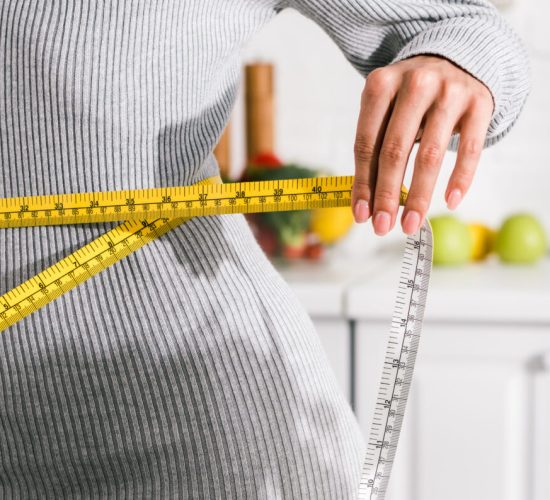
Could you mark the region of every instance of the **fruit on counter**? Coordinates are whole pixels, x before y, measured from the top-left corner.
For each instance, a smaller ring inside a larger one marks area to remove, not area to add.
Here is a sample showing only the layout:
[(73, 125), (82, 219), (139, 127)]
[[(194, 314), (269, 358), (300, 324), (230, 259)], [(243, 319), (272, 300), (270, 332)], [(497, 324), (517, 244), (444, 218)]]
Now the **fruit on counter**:
[(508, 263), (526, 264), (533, 263), (540, 259), (547, 252), (547, 239), (543, 227), (536, 217), (529, 214), (515, 214), (506, 219), (499, 230), (496, 238), (495, 247), (496, 252), (502, 261)]
[(248, 168), (268, 168), (275, 169), (283, 166), (283, 164), (279, 157), (273, 153), (260, 153), (251, 158), (248, 162)]
[(468, 226), (457, 218), (451, 215), (443, 215), (430, 218), (433, 234), (433, 261), (434, 265), (458, 265), (466, 263), (469, 260), (472, 243), (472, 238)]
[(305, 249), (304, 257), (312, 261), (318, 261), (322, 259), (324, 252), (324, 248), (321, 242), (314, 242), (312, 243), (308, 243)]
[[(274, 251), (268, 255), (281, 254), (288, 259), (296, 259), (304, 256), (307, 243), (306, 239), (309, 229), (311, 217), (311, 210), (299, 210), (295, 211), (264, 212), (248, 216), (250, 221), (257, 227), (256, 233), (261, 246)], [(246, 181), (267, 181), (283, 179), (301, 178), (312, 177), (316, 175), (316, 171), (294, 164), (276, 165), (274, 160), (273, 168), (265, 168), (265, 162), (270, 163), (272, 154), (256, 158), (262, 165), (257, 164), (249, 165), (246, 171)], [(275, 234), (275, 249), (273, 245), (271, 234)], [(262, 239), (266, 234), (268, 241), (264, 243)], [(269, 231), (261, 230), (264, 228)]]
[(496, 233), (493, 229), (481, 223), (475, 222), (467, 225), (471, 236), (471, 242), (470, 259), (474, 261), (480, 261), (485, 259), (489, 254), (493, 252)]
[[(333, 208), (279, 212), (265, 212), (247, 215), (247, 219), (253, 228), (256, 238), (268, 256), (276, 256), (281, 255), (289, 259), (306, 258), (310, 260), (320, 260), (323, 255), (323, 246), (334, 244), (349, 231), (354, 221), (350, 207), (337, 207)], [(295, 164), (282, 164), (276, 156), (270, 153), (257, 155), (249, 161), (242, 180), (251, 181), (273, 181), (286, 179), (315, 177), (323, 174), (315, 170)]]
[(312, 209), (311, 216), (310, 229), (318, 238), (321, 243), (328, 245), (333, 244), (348, 233), (353, 224), (354, 220), (352, 212), (349, 207), (336, 207), (332, 208)]
[(255, 237), (265, 254), (269, 257), (275, 256), (278, 250), (278, 241), (276, 232), (272, 229), (264, 225), (258, 224), (252, 216), (256, 214), (249, 214), (251, 224), (250, 225), (253, 231)]
[(246, 173), (246, 180), (251, 181), (267, 181), (315, 177), (319, 172), (300, 165), (290, 163), (288, 164), (282, 164), (278, 158), (271, 154), (263, 154), (256, 157), (256, 163), (250, 162), (247, 167)]
[(302, 258), (305, 254), (307, 246), (306, 233), (304, 232), (297, 232), (291, 229), (283, 228), (282, 232), (280, 232), (282, 254), (286, 259), (291, 260)]

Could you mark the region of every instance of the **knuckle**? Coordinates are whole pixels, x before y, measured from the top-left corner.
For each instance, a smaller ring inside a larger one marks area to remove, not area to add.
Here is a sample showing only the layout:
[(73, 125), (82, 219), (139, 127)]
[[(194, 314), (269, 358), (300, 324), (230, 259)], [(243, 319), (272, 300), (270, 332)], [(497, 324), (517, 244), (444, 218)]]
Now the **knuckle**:
[(421, 146), (418, 152), (418, 166), (425, 169), (434, 170), (438, 169), (441, 161), (442, 155), (442, 149), (439, 144), (431, 143)]
[(365, 96), (377, 96), (385, 92), (392, 83), (393, 76), (391, 70), (386, 67), (384, 68), (378, 68), (372, 71), (367, 77), (364, 92)]
[(442, 85), (440, 99), (442, 106), (447, 107), (453, 104), (456, 104), (457, 101), (464, 100), (464, 88), (462, 84), (454, 80), (446, 80)]
[(375, 153), (375, 146), (374, 141), (370, 140), (367, 136), (360, 134), (356, 137), (354, 148), (354, 152), (356, 160), (360, 163), (369, 163), (372, 159)]
[(406, 151), (401, 141), (395, 140), (384, 143), (380, 152), (380, 157), (383, 162), (390, 165), (401, 165), (406, 159)]
[(362, 198), (368, 201), (371, 197), (371, 187), (369, 181), (356, 176), (355, 177), (352, 190), (354, 199)]
[(378, 187), (374, 195), (374, 201), (373, 206), (374, 212), (383, 211), (388, 213), (392, 215), (396, 213), (399, 207), (399, 201), (396, 194), (395, 195), (389, 191), (385, 190), (379, 192)]
[(355, 192), (360, 193), (370, 193), (370, 183), (368, 179), (361, 177), (363, 176), (356, 175), (354, 179), (353, 188)]
[(472, 93), (471, 102), (472, 107), (479, 109), (487, 110), (491, 110), (493, 106), (492, 99), (489, 94), (481, 90), (478, 90)]
[(421, 214), (421, 216), (427, 213), (429, 207), (430, 201), (430, 197), (424, 194), (411, 192), (407, 198), (407, 208), (417, 211)]
[(480, 140), (471, 138), (460, 138), (460, 145), (461, 153), (467, 156), (476, 158), (480, 156), (482, 151), (482, 144)]
[(494, 107), (492, 99), (488, 100), (482, 97), (472, 96), (468, 104), (466, 112), (467, 117), (473, 120), (484, 122), (488, 126), (494, 110)]
[(387, 211), (392, 212), (396, 210), (398, 205), (397, 195), (390, 189), (377, 187), (376, 189), (374, 202), (377, 209), (383, 209)]
[(436, 85), (437, 81), (437, 75), (431, 70), (422, 68), (420, 69), (413, 69), (408, 72), (406, 80), (406, 84), (408, 88), (411, 92), (417, 93), (424, 92), (427, 88), (432, 88)]

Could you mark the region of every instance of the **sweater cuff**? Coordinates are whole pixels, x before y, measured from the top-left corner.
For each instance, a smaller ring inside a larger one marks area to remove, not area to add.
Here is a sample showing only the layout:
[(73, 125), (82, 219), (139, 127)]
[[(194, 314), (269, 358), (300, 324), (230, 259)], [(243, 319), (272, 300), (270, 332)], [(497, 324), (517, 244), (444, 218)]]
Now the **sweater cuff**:
[[(515, 122), (522, 108), (529, 90), (529, 78), (528, 57), (520, 41), (510, 29), (502, 29), (507, 26), (501, 21), (495, 24), (495, 18), (485, 17), (465, 17), (442, 21), (423, 31), (410, 40), (399, 52), (392, 62), (396, 62), (416, 55), (434, 55), (446, 58), (486, 85), (492, 95), (494, 103), (494, 113), (486, 136), (485, 147), (495, 143), (507, 133)], [(448, 148), (457, 150), (459, 137), (454, 135)], [(521, 49), (518, 57), (518, 45)]]

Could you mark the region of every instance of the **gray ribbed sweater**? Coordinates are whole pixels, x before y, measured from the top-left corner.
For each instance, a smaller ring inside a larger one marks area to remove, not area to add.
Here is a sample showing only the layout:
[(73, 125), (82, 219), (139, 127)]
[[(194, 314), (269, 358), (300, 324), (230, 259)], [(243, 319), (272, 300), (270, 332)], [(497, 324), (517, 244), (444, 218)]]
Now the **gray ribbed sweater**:
[[(337, 387), (311, 323), (285, 283), (260, 251), (241, 215), (193, 219), (14, 326), (0, 336), (0, 498), (354, 498), (365, 448), (355, 418)], [(512, 126), (527, 94), (526, 57), (513, 33), (482, 0), (289, 0), (281, 3), (274, 0), (0, 0), (0, 197), (189, 184), (218, 171), (211, 152), (232, 108), (240, 73), (239, 48), (283, 7), (294, 7), (323, 27), (362, 74), (378, 66), (422, 52), (446, 56), (488, 84), (497, 105), (488, 140), (493, 143)], [(47, 227), (0, 231), (0, 294), (8, 290), (113, 226)]]

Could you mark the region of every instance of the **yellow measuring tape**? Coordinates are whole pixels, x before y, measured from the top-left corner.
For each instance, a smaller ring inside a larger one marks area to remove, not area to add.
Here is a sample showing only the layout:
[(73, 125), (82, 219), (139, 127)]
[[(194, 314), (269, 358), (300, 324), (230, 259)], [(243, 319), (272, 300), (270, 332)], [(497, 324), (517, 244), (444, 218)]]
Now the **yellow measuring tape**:
[[(126, 221), (0, 297), (0, 332), (151, 241), (193, 217), (210, 215), (280, 211), (347, 206), (351, 205), (352, 176), (326, 177), (222, 184), (219, 177), (209, 178), (191, 186), (111, 192), (84, 193), (0, 199), (0, 228), (16, 228), (28, 226)], [(401, 268), (400, 279), (375, 409), (359, 486), (359, 499), (384, 500), (400, 432), (419, 342), (431, 268), (432, 236), (429, 223), (425, 222), (416, 235), (408, 237)], [(402, 187), (400, 203), (406, 202), (407, 191)]]
[[(225, 214), (281, 211), (350, 206), (353, 176), (334, 176), (328, 177), (233, 183), (221, 183), (219, 177), (210, 178), (190, 186), (121, 191), (79, 193), (0, 199), (0, 228), (14, 228), (30, 226), (92, 223), (118, 221), (127, 221), (104, 234), (0, 297), (0, 332), (131, 253), (192, 217)], [(401, 205), (406, 200), (406, 191), (403, 187), (401, 194)]]

